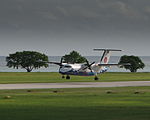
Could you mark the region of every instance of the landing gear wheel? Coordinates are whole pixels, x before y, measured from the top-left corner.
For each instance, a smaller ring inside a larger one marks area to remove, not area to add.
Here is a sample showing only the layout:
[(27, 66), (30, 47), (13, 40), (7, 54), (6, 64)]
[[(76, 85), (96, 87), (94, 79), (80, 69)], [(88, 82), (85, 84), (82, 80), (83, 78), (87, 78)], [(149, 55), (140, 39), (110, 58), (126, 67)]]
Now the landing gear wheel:
[(62, 78), (63, 79), (66, 77), (63, 75)]
[(70, 76), (68, 75), (67, 74), (66, 79), (70, 79)]
[(99, 79), (96, 75), (94, 79), (95, 80), (99, 80)]

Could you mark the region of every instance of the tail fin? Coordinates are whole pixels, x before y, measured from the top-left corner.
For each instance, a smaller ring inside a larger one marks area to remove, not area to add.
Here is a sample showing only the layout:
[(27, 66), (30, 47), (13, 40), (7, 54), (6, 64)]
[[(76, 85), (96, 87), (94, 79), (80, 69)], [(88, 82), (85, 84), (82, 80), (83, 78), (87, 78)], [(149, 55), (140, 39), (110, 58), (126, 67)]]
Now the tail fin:
[(110, 58), (111, 52), (112, 51), (121, 51), (123, 50), (110, 49), (93, 49), (96, 51), (104, 51), (100, 61), (100, 64), (108, 64)]
[(111, 52), (107, 50), (105, 50), (101, 58), (100, 63), (103, 64), (108, 64), (110, 58)]

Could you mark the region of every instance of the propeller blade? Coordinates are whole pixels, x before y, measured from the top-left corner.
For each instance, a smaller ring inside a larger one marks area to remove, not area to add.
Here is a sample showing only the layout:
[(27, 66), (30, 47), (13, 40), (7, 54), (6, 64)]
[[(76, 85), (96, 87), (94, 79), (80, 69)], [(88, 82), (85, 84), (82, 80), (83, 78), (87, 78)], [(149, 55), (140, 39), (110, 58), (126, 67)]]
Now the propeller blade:
[(63, 61), (63, 57), (62, 56), (60, 62), (62, 65)]
[(88, 66), (92, 66), (95, 62), (93, 62)]
[(87, 65), (83, 70), (87, 69), (88, 67), (91, 71), (92, 72), (91, 66), (96, 62), (92, 62), (90, 65), (88, 60), (87, 62), (86, 60), (87, 64), (85, 65)]
[(86, 61), (87, 65), (89, 65), (89, 61), (87, 59)]

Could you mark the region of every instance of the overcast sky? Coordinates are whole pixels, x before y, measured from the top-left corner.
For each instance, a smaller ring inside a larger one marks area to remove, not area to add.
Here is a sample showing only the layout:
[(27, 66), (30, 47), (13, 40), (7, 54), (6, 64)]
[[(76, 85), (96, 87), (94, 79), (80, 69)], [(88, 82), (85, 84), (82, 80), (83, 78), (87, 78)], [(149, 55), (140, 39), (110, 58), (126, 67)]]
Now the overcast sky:
[(85, 56), (88, 55), (100, 55), (96, 52), (93, 52), (92, 48), (110, 48), (123, 49), (124, 52), (113, 55), (125, 55), (123, 54), (132, 55), (130, 54), (142, 56), (146, 55), (150, 56), (150, 0), (0, 0), (0, 55), (7, 55), (14, 52), (19, 51), (28, 50), (32, 50), (44, 53), (51, 56), (51, 55), (60, 56), (65, 54), (73, 50), (76, 50)]

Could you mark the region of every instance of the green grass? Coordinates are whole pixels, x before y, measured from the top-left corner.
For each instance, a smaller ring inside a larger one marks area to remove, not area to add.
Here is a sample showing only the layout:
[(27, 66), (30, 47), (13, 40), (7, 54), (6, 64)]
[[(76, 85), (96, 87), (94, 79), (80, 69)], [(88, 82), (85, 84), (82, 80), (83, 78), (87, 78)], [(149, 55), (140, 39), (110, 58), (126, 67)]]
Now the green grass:
[[(89, 77), (77, 76), (71, 76), (71, 78), (70, 80), (62, 79), (60, 74), (58, 73), (39, 72), (29, 73), (22, 73), (18, 72), (10, 73), (1, 72), (0, 75), (0, 83), (41, 83), (46, 82), (44, 83), (63, 82), (94, 82), (93, 78), (95, 77), (93, 76)], [(149, 81), (150, 79), (150, 73), (103, 73), (105, 74), (100, 74), (99, 77), (100, 78), (99, 82), (103, 82), (118, 81)]]
[[(3, 120), (150, 120), (150, 87), (123, 87), (121, 88), (87, 88), (65, 89), (48, 89), (40, 90), (40, 89), (28, 91), (29, 90), (0, 90), (0, 119)], [(9, 99), (5, 99), (4, 97), (9, 95), (9, 96), (13, 97)]]

